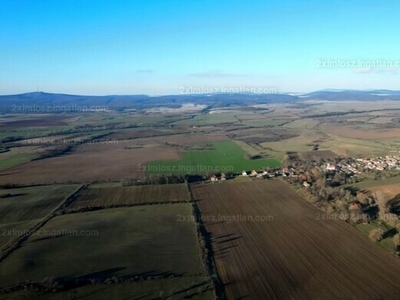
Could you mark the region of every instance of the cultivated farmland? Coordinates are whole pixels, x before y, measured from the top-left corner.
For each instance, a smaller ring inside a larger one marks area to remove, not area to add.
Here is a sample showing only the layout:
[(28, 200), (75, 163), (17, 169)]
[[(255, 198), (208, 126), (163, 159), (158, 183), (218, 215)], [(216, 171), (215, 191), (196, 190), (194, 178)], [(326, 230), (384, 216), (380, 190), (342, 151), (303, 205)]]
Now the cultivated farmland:
[(284, 183), (278, 180), (256, 182), (243, 182), (234, 184), (193, 184), (191, 188), (200, 210), (206, 229), (210, 234), (217, 269), (228, 299), (396, 299), (400, 293), (400, 261), (385, 250), (373, 244), (365, 237), (358, 233), (356, 229), (341, 221), (322, 218), (321, 212), (301, 198)]
[(80, 192), (78, 199), (69, 206), (71, 210), (89, 207), (97, 207), (131, 205), (177, 202), (189, 201), (187, 188), (185, 184), (174, 184), (134, 186), (112, 187), (104, 187), (104, 185), (97, 185), (95, 184)]
[(62, 183), (71, 181), (78, 182), (89, 182), (99, 180), (121, 180), (127, 178), (145, 176), (144, 166), (156, 157), (163, 159), (179, 159), (179, 152), (175, 149), (164, 146), (156, 145), (146, 145), (138, 147), (133, 141), (118, 141), (114, 143), (96, 144), (86, 144), (77, 146), (72, 152), (61, 156), (53, 157), (34, 161), (18, 166), (0, 172), (0, 184), (13, 183), (27, 184), (38, 183)]
[(29, 228), (47, 215), (59, 205), (79, 186), (76, 185), (55, 185), (51, 186), (45, 186), (4, 189), (0, 189), (0, 249), (7, 243), (21, 235)]
[(191, 204), (185, 204), (141, 206), (137, 207), (108, 209), (92, 212), (62, 215), (51, 220), (18, 249), (11, 253), (9, 257), (1, 262), (0, 277), (1, 286), (5, 286), (28, 280), (40, 281), (47, 277), (62, 278), (67, 280), (84, 279), (104, 280), (116, 276), (120, 278), (131, 278), (135, 276), (201, 276), (205, 275), (198, 245), (197, 232), (194, 222), (190, 219), (180, 222), (182, 216), (190, 216), (192, 211)]
[(173, 173), (190, 173), (225, 172), (240, 172), (244, 170), (250, 170), (254, 169), (258, 170), (263, 167), (275, 167), (280, 165), (279, 161), (275, 159), (253, 159), (255, 160), (245, 159), (246, 152), (233, 141), (212, 142), (213, 149), (209, 150), (204, 150), (182, 151), (182, 159), (178, 160), (171, 160), (153, 161), (148, 164), (148, 174)]
[[(166, 298), (164, 299), (177, 300), (189, 299), (194, 300), (214, 300), (211, 280), (205, 276), (186, 276), (182, 277), (167, 278), (137, 282), (133, 282), (114, 284), (98, 284), (90, 285), (56, 293), (40, 294), (40, 300), (60, 300), (83, 299), (87, 300), (110, 299), (129, 299), (152, 300)], [(38, 299), (39, 295), (32, 291), (17, 291), (19, 292), (10, 293), (6, 295), (0, 295), (0, 300)]]

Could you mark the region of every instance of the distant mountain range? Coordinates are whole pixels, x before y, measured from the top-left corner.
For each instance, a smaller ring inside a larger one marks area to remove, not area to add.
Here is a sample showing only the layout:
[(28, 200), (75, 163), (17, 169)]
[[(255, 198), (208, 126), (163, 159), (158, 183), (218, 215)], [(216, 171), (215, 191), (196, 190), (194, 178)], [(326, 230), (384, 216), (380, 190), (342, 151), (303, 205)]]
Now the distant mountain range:
[[(4, 95), (0, 96), (0, 110), (3, 112), (26, 112), (55, 111), (54, 107), (64, 108), (83, 107), (106, 107), (110, 109), (114, 109), (121, 110), (129, 108), (143, 109), (162, 106), (173, 107), (178, 107), (184, 103), (198, 103), (205, 104), (210, 107), (226, 107), (238, 105), (243, 106), (255, 104), (282, 102), (289, 103), (310, 100), (341, 101), (376, 101), (391, 100), (400, 101), (400, 91), (388, 90), (323, 90), (314, 92), (302, 94), (293, 93), (279, 94), (246, 94), (242, 93), (238, 94), (189, 94), (158, 96), (136, 95), (121, 95), (91, 96), (60, 94), (47, 93), (43, 92), (36, 92), (12, 95)], [(70, 109), (70, 111), (76, 111), (77, 109)], [(49, 109), (45, 109), (46, 105)]]

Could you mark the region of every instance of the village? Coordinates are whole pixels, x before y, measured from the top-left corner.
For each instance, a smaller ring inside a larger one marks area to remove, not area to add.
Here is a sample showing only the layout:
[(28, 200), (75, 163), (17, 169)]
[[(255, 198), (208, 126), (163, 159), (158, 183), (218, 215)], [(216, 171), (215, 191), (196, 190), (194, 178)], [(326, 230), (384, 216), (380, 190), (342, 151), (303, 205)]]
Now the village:
[[(362, 174), (373, 170), (377, 171), (392, 170), (400, 171), (400, 157), (396, 156), (384, 156), (386, 157), (366, 158), (362, 158), (340, 157), (336, 158), (334, 162), (321, 160), (319, 161), (306, 162), (318, 170), (331, 175), (343, 173), (352, 178)], [(228, 175), (224, 173), (212, 175), (209, 180), (214, 183), (237, 177), (247, 177), (255, 179), (264, 179), (281, 176), (284, 177), (298, 177), (306, 172), (305, 162), (293, 161), (288, 166), (284, 166), (280, 168), (265, 168), (260, 171), (253, 170), (249, 172), (244, 170), (239, 174), (230, 174)], [(304, 180), (303, 185), (305, 187), (310, 187), (312, 183)], [(331, 176), (327, 176), (329, 181)]]

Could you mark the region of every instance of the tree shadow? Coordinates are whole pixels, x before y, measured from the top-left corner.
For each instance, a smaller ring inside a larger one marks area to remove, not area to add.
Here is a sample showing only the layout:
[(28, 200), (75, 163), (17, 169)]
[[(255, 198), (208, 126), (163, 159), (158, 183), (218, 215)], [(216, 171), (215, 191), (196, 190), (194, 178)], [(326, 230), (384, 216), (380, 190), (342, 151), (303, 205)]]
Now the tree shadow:
[(383, 234), (382, 239), (390, 238), (394, 236), (397, 232), (396, 228), (392, 228), (388, 230)]

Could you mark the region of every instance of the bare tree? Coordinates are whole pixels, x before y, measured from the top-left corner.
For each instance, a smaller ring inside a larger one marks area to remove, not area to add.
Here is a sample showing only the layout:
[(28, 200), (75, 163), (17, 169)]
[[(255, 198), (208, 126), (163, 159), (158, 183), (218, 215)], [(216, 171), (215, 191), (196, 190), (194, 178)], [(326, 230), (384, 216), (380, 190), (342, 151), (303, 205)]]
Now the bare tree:
[(384, 230), (380, 228), (378, 228), (371, 230), (371, 232), (369, 234), (369, 238), (374, 241), (378, 242), (382, 240), (384, 232)]

